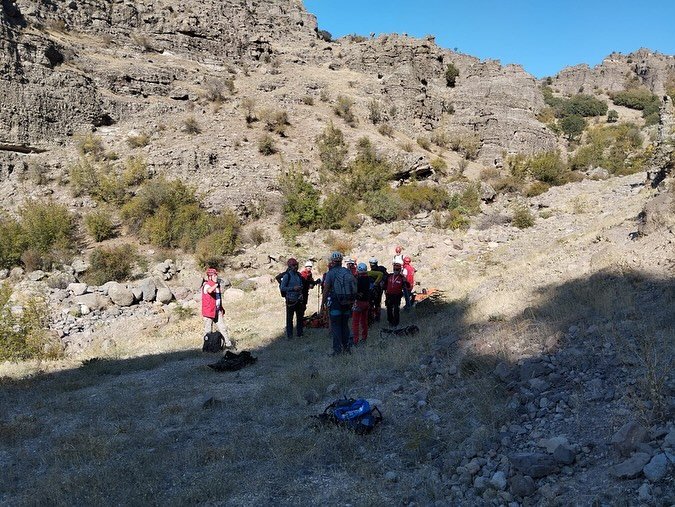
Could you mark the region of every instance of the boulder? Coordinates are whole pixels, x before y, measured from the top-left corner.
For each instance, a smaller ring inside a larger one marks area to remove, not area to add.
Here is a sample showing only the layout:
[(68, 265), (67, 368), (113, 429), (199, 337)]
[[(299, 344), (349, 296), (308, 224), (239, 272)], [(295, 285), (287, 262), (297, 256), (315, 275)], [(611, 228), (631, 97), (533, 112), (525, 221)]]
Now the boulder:
[(60, 271), (51, 273), (47, 278), (46, 282), (49, 287), (53, 289), (66, 289), (68, 285), (77, 281), (74, 275), (70, 273)]
[(564, 444), (558, 446), (553, 453), (554, 460), (560, 464), (565, 465), (569, 465), (573, 464), (576, 459), (576, 454), (574, 450), (569, 446)]
[(151, 302), (155, 300), (157, 293), (157, 286), (155, 282), (152, 278), (146, 278), (141, 282), (140, 287), (142, 294), (142, 300), (147, 302)]
[(224, 303), (235, 302), (240, 300), (244, 298), (246, 294), (243, 290), (235, 288), (230, 288), (223, 292), (222, 297)]
[(651, 482), (657, 482), (663, 478), (666, 474), (669, 466), (669, 461), (665, 453), (661, 453), (654, 456), (648, 464), (644, 466), (643, 471), (646, 478)]
[(162, 287), (157, 290), (156, 296), (156, 300), (162, 304), (166, 304), (170, 303), (173, 299), (173, 294), (169, 288), (165, 287)]
[(28, 274), (28, 279), (32, 281), (40, 281), (44, 279), (47, 275), (44, 271), (40, 270), (36, 270), (31, 272)]
[(141, 301), (143, 298), (143, 291), (141, 287), (137, 286), (136, 287), (132, 287), (131, 290), (133, 294), (136, 301)]
[(73, 269), (75, 274), (78, 275), (83, 273), (86, 272), (89, 267), (88, 263), (83, 260), (79, 259), (72, 262), (71, 266)]
[(610, 442), (616, 451), (623, 456), (629, 456), (638, 446), (638, 445), (646, 440), (648, 433), (645, 428), (635, 421), (629, 421), (614, 434)]
[(511, 455), (509, 458), (514, 467), (525, 475), (535, 478), (545, 477), (557, 471), (557, 465), (555, 459), (549, 455), (541, 453), (524, 452)]
[(67, 291), (71, 293), (75, 296), (77, 296), (84, 295), (87, 291), (87, 284), (83, 283), (70, 283), (67, 287)]
[(11, 269), (9, 273), (9, 277), (13, 279), (19, 279), (23, 276), (25, 272), (24, 272), (23, 268), (19, 267), (15, 267)]
[(490, 480), (490, 484), (496, 489), (500, 491), (505, 491), (507, 484), (506, 474), (502, 471), (495, 472)]
[(187, 288), (193, 291), (198, 291), (200, 288), (204, 280), (202, 274), (194, 272), (182, 272), (180, 278), (180, 283)]
[(632, 479), (638, 477), (644, 468), (650, 461), (650, 454), (640, 452), (635, 454), (630, 458), (621, 463), (610, 468), (610, 473), (615, 477), (619, 479)]
[(527, 497), (533, 494), (536, 490), (536, 486), (534, 481), (531, 477), (518, 474), (512, 477), (510, 483), (510, 491), (512, 495), (522, 498)]
[(119, 306), (126, 307), (131, 306), (134, 302), (134, 296), (131, 290), (130, 290), (123, 285), (118, 283), (114, 283), (108, 287), (108, 295), (113, 302), (114, 303)]
[(107, 308), (110, 304), (110, 300), (106, 297), (99, 294), (90, 293), (74, 297), (74, 302), (77, 304), (86, 306), (92, 310), (99, 310)]
[(255, 284), (256, 288), (263, 288), (269, 286), (274, 280), (271, 275), (264, 274), (259, 276), (250, 278), (249, 281)]

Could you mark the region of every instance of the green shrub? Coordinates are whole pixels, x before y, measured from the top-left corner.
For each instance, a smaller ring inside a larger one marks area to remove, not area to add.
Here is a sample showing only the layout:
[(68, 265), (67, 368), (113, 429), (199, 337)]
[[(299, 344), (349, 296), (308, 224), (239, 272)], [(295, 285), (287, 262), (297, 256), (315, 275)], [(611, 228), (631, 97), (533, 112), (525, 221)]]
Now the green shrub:
[(402, 216), (404, 205), (399, 195), (387, 187), (377, 191), (367, 193), (364, 197), (364, 204), (365, 212), (378, 222), (390, 222), (395, 220)]
[(647, 154), (642, 149), (643, 138), (638, 127), (631, 123), (621, 123), (623, 124), (599, 126), (589, 129), (586, 138), (587, 144), (579, 148), (575, 154), (570, 160), (570, 168), (574, 170), (584, 170), (596, 167), (602, 167), (614, 174), (628, 174), (642, 170)]
[(550, 186), (543, 182), (539, 181), (535, 181), (528, 186), (525, 191), (525, 195), (528, 197), (533, 197), (544, 193), (549, 190)]
[(388, 163), (376, 155), (375, 151), (370, 142), (367, 138), (361, 138), (357, 149), (358, 153), (356, 158), (350, 165), (348, 169), (348, 176), (347, 187), (351, 196), (356, 200), (366, 193), (378, 190), (384, 186), (391, 176), (393, 171)]
[(82, 156), (91, 156), (94, 160), (98, 160), (102, 159), (105, 150), (103, 142), (101, 138), (91, 133), (86, 134), (76, 138), (77, 147), (79, 152)]
[(446, 132), (439, 130), (435, 130), (432, 134), (430, 139), (432, 143), (442, 148), (447, 147), (450, 142), (450, 140)]
[(480, 196), (480, 186), (478, 183), (469, 185), (457, 196), (453, 195), (451, 199), (451, 206), (455, 207), (453, 203), (457, 203), (456, 207), (461, 208), (467, 215), (474, 215), (480, 212), (481, 199)]
[(468, 217), (464, 215), (460, 209), (456, 208), (451, 210), (447, 221), (444, 228), (448, 228), (452, 230), (464, 230), (468, 229), (470, 225), (470, 221)]
[(218, 230), (199, 240), (195, 250), (195, 255), (200, 265), (204, 267), (211, 266), (217, 266), (219, 267), (223, 265), (226, 257), (234, 252), (238, 244), (238, 227), (233, 223), (231, 227)]
[(69, 168), (69, 180), (71, 191), (74, 197), (78, 197), (84, 195), (90, 195), (99, 186), (100, 172), (98, 166), (88, 157), (82, 157), (74, 165)]
[(317, 137), (316, 142), (319, 152), (319, 157), (322, 164), (322, 168), (326, 171), (336, 173), (340, 171), (344, 168), (344, 163), (348, 150), (342, 131), (330, 122), (321, 134)]
[(449, 87), (455, 87), (456, 83), (456, 80), (459, 76), (459, 71), (456, 66), (452, 62), (446, 66), (445, 74), (446, 84)]
[(472, 133), (466, 133), (464, 134), (457, 134), (450, 138), (449, 143), (450, 148), (454, 151), (456, 151), (464, 155), (468, 160), (475, 160), (480, 152), (481, 146), (481, 141), (479, 135)]
[(321, 227), (325, 229), (339, 229), (344, 227), (346, 217), (348, 216), (351, 209), (355, 205), (354, 199), (342, 193), (333, 192), (328, 195), (321, 205)]
[(445, 174), (447, 169), (447, 164), (445, 160), (439, 157), (435, 157), (430, 163), (430, 164), (433, 170), (441, 174)]
[(18, 265), (20, 262), (22, 253), (25, 249), (25, 242), (23, 232), (20, 223), (14, 219), (0, 214), (0, 269), (8, 269)]
[(264, 135), (259, 139), (258, 144), (258, 151), (263, 155), (268, 156), (273, 154), (277, 152), (274, 140), (270, 135)]
[(444, 209), (450, 204), (450, 196), (446, 190), (439, 186), (434, 186), (420, 185), (415, 182), (408, 185), (404, 185), (398, 189), (398, 194), (405, 203), (409, 212), (413, 214), (423, 210), (430, 211)]
[(86, 216), (84, 220), (85, 226), (89, 234), (96, 242), (100, 242), (115, 236), (115, 227), (109, 210), (96, 209)]
[(138, 255), (135, 248), (131, 245), (123, 245), (109, 248), (97, 248), (91, 252), (89, 258), (90, 266), (86, 273), (85, 280), (92, 285), (102, 285), (110, 281), (114, 281), (121, 282), (127, 280), (131, 275), (133, 267), (138, 260)]
[(642, 111), (643, 117), (648, 125), (658, 123), (659, 117), (660, 101), (658, 97), (645, 88), (633, 88), (614, 93), (611, 97), (614, 104), (627, 107), (633, 109)]
[(586, 117), (601, 116), (606, 114), (608, 109), (607, 103), (590, 95), (578, 94), (573, 96), (563, 104), (563, 112), (564, 116), (579, 115), (577, 116)]
[(303, 174), (298, 170), (293, 169), (280, 177), (279, 183), (282, 194), (284, 198), (283, 208), (284, 224), (285, 228), (297, 228), (305, 230), (315, 230), (319, 226), (321, 219), (320, 192), (309, 182), (305, 179)]
[(570, 141), (578, 139), (583, 132), (586, 126), (586, 122), (584, 118), (579, 115), (573, 114), (568, 116), (563, 117), (560, 121), (560, 128)]
[(619, 115), (617, 111), (613, 109), (608, 111), (607, 116), (607, 122), (610, 123), (615, 123), (619, 120)]
[(375, 125), (381, 122), (383, 118), (383, 108), (380, 102), (376, 99), (372, 99), (368, 104), (369, 116), (369, 120)]
[(126, 187), (136, 186), (140, 184), (148, 178), (148, 172), (147, 165), (144, 159), (140, 157), (129, 157), (125, 160), (121, 178), (122, 176), (122, 182)]
[(542, 153), (534, 156), (527, 160), (525, 167), (528, 174), (539, 181), (553, 185), (561, 185), (569, 181), (569, 172), (565, 164), (561, 158), (558, 151)]
[(18, 313), (13, 312), (11, 300), (12, 290), (9, 284), (5, 282), (0, 285), (0, 361), (19, 361), (33, 358), (50, 359), (56, 359), (62, 355), (62, 347), (58, 339), (49, 335), (46, 331), (47, 324), (46, 319), (47, 314), (44, 310), (46, 302), (38, 298), (31, 298), (22, 305), (22, 311)]
[(337, 102), (333, 109), (336, 115), (342, 118), (349, 126), (354, 127), (357, 122), (356, 117), (352, 109), (354, 102), (351, 98), (341, 95), (337, 96)]
[(523, 204), (518, 204), (515, 208), (513, 213), (512, 224), (516, 227), (522, 229), (528, 228), (534, 225), (534, 217), (527, 206)]
[(183, 120), (183, 129), (186, 133), (193, 134), (200, 134), (202, 131), (201, 126), (193, 115), (190, 115)]
[(28, 201), (20, 210), (21, 225), (25, 248), (40, 256), (39, 268), (48, 269), (56, 262), (64, 262), (68, 261), (75, 245), (75, 223), (74, 216), (70, 213), (65, 205), (61, 205), (51, 201), (42, 202), (36, 201)]

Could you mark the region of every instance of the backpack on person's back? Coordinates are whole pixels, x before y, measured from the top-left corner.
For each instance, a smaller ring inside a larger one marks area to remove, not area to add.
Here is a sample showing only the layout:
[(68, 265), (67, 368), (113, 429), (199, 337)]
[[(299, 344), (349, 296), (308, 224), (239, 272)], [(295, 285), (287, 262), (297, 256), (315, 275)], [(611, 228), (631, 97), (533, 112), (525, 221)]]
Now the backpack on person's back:
[(351, 306), (356, 299), (356, 280), (350, 271), (346, 268), (336, 269), (335, 275), (333, 275), (332, 286), (332, 295), (341, 306)]

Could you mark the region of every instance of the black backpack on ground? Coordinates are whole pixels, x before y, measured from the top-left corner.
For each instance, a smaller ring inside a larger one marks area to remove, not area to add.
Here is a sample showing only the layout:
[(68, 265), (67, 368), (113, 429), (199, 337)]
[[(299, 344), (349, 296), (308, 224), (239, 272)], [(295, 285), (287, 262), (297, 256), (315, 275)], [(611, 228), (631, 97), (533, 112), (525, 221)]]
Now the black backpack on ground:
[(369, 402), (362, 398), (357, 399), (349, 398), (343, 398), (335, 401), (328, 405), (322, 414), (313, 416), (315, 429), (328, 425), (334, 425), (345, 428), (358, 434), (363, 435), (371, 432), (383, 419), (382, 414), (376, 406), (371, 406)]
[(243, 351), (237, 354), (230, 351), (227, 351), (223, 357), (218, 362), (208, 365), (210, 368), (216, 371), (236, 371), (241, 369), (256, 362), (257, 358), (251, 355), (250, 351)]
[(219, 352), (223, 350), (225, 341), (223, 335), (218, 331), (208, 333), (204, 336), (204, 340), (202, 350), (203, 352), (214, 353)]

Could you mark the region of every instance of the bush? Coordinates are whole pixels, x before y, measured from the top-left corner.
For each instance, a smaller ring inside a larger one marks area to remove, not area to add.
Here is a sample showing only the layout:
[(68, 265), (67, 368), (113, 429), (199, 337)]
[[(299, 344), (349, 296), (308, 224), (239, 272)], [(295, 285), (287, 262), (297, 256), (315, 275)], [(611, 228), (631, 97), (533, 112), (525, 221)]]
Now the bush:
[(420, 185), (416, 183), (402, 186), (398, 189), (398, 193), (401, 198), (406, 204), (408, 211), (413, 214), (423, 210), (429, 211), (443, 209), (449, 205), (450, 201), (450, 196), (446, 190), (439, 186), (434, 186)]
[(317, 137), (316, 142), (319, 152), (319, 157), (322, 163), (322, 169), (331, 172), (336, 173), (340, 171), (344, 168), (344, 163), (348, 150), (342, 131), (330, 122), (321, 134)]
[(528, 197), (533, 197), (544, 193), (549, 190), (550, 186), (543, 182), (539, 181), (535, 181), (528, 186), (525, 191), (525, 195)]
[(62, 348), (60, 342), (55, 338), (50, 339), (45, 330), (47, 325), (46, 320), (45, 301), (37, 298), (32, 298), (22, 305), (23, 309), (20, 313), (13, 312), (11, 303), (12, 289), (7, 282), (0, 284), (0, 361), (18, 361), (34, 358), (55, 359), (62, 355)]
[(115, 236), (115, 227), (110, 215), (109, 211), (99, 209), (90, 213), (85, 217), (84, 222), (88, 233), (96, 242), (100, 242)]
[(274, 132), (282, 137), (286, 136), (286, 127), (290, 124), (287, 111), (280, 110), (274, 110), (266, 109), (261, 112), (260, 117), (261, 120), (264, 124), (265, 129), (270, 132)]
[(566, 116), (560, 120), (560, 127), (570, 141), (578, 139), (583, 132), (586, 126), (586, 122), (584, 118), (579, 115), (574, 114), (572, 115)]
[(427, 151), (431, 151), (431, 144), (429, 139), (425, 137), (418, 137), (417, 140), (417, 144), (422, 148)]
[(284, 225), (286, 229), (291, 228), (297, 228), (307, 230), (315, 230), (319, 226), (321, 219), (320, 192), (312, 186), (312, 184), (305, 179), (303, 174), (298, 170), (292, 170), (280, 177), (279, 183), (284, 200), (283, 207)]
[(104, 152), (104, 145), (101, 138), (91, 133), (76, 137), (76, 140), (79, 153), (83, 156), (90, 156), (95, 160), (99, 160), (103, 158)]
[(148, 171), (146, 162), (140, 157), (130, 157), (125, 160), (121, 177), (123, 185), (128, 187), (132, 186), (136, 186), (140, 184), (148, 178)]
[(337, 96), (337, 102), (333, 109), (336, 115), (342, 118), (349, 126), (354, 127), (357, 123), (356, 117), (353, 112), (352, 109), (354, 102), (351, 98), (341, 95)]
[(606, 114), (608, 109), (606, 102), (600, 100), (590, 95), (578, 94), (573, 96), (568, 100), (563, 103), (563, 116), (577, 115), (583, 117), (601, 116)]
[(265, 231), (260, 227), (257, 226), (250, 229), (247, 234), (247, 238), (250, 243), (257, 246), (268, 241), (269, 238)]
[(619, 115), (617, 111), (613, 109), (608, 111), (607, 116), (607, 123), (614, 123), (618, 121)]
[(345, 220), (355, 203), (354, 199), (342, 193), (333, 192), (329, 194), (323, 202), (321, 208), (321, 227), (325, 229), (341, 229), (345, 224)]
[(69, 260), (75, 241), (75, 222), (74, 217), (68, 210), (66, 206), (49, 201), (45, 202), (29, 201), (20, 209), (21, 225), (24, 247), (32, 251), (40, 257), (39, 267), (49, 270), (56, 261), (65, 262)]
[(642, 149), (643, 138), (638, 127), (630, 122), (614, 125), (598, 126), (589, 130), (586, 137), (587, 144), (579, 148), (570, 161), (570, 168), (574, 170), (584, 170), (596, 167), (602, 167), (614, 174), (628, 174), (642, 170), (647, 155)]
[(265, 135), (259, 139), (258, 144), (258, 151), (263, 155), (268, 156), (273, 154), (277, 152), (274, 140), (271, 136)]
[(110, 281), (114, 281), (121, 282), (127, 280), (131, 275), (133, 266), (138, 261), (138, 256), (135, 248), (130, 245), (123, 245), (119, 246), (106, 248), (97, 248), (90, 254), (89, 258), (90, 266), (86, 273), (85, 280), (92, 285), (102, 285)]
[(442, 175), (446, 173), (447, 168), (447, 164), (445, 160), (439, 157), (435, 157), (430, 163), (430, 164), (433, 170)]
[(348, 168), (348, 176), (347, 187), (351, 195), (356, 200), (366, 193), (378, 190), (384, 186), (391, 176), (392, 170), (389, 164), (384, 160), (378, 157), (368, 138), (360, 138), (357, 157)]
[(456, 66), (452, 62), (446, 66), (445, 74), (446, 84), (449, 87), (455, 87), (456, 83), (456, 80), (459, 76), (459, 71)]
[(378, 132), (382, 135), (388, 137), (393, 137), (393, 133), (394, 131), (390, 124), (386, 123), (382, 123), (378, 128)]
[(383, 118), (383, 109), (381, 104), (378, 100), (374, 99), (369, 102), (368, 106), (369, 114), (369, 119), (373, 124), (377, 124), (381, 122)]
[(202, 131), (201, 127), (196, 119), (192, 114), (183, 120), (183, 129), (186, 133), (193, 134), (200, 134)]
[(467, 133), (463, 134), (459, 134), (452, 137), (449, 142), (450, 148), (454, 151), (461, 153), (469, 160), (475, 160), (480, 152), (481, 146), (481, 141), (479, 135), (472, 133)]
[(388, 188), (385, 188), (378, 191), (367, 193), (364, 197), (364, 205), (366, 213), (379, 222), (390, 222), (399, 218), (403, 214), (404, 205), (401, 199), (397, 193)]
[(560, 152), (548, 152), (536, 155), (527, 160), (525, 165), (527, 173), (534, 178), (542, 182), (552, 185), (561, 185), (569, 181), (569, 172), (565, 164), (560, 157)]
[(198, 241), (195, 252), (195, 255), (200, 265), (204, 267), (213, 266), (219, 267), (223, 265), (226, 257), (234, 252), (238, 244), (238, 227), (233, 226), (216, 231)]
[(436, 130), (431, 134), (431, 142), (436, 145), (442, 148), (447, 147), (450, 141), (448, 135), (444, 131)]
[(137, 135), (132, 135), (127, 137), (127, 143), (131, 148), (135, 148), (144, 147), (148, 145), (150, 141), (150, 136), (145, 133), (141, 133)]
[(241, 105), (245, 112), (245, 120), (248, 126), (258, 120), (255, 113), (255, 100), (250, 97), (246, 97), (241, 100)]
[(528, 208), (524, 204), (520, 204), (515, 207), (511, 224), (518, 228), (523, 229), (528, 228), (534, 225), (534, 217)]
[(22, 253), (25, 249), (25, 241), (20, 223), (14, 219), (0, 214), (0, 269), (8, 269), (18, 265), (20, 262)]
[(643, 117), (648, 125), (658, 123), (659, 117), (660, 102), (658, 97), (645, 88), (633, 88), (614, 93), (611, 97), (614, 104), (627, 107), (633, 109), (642, 111)]

